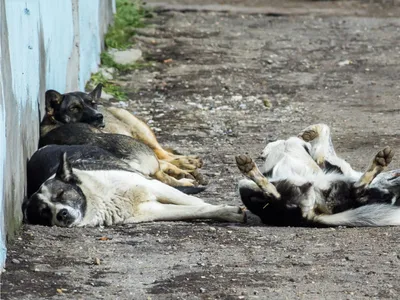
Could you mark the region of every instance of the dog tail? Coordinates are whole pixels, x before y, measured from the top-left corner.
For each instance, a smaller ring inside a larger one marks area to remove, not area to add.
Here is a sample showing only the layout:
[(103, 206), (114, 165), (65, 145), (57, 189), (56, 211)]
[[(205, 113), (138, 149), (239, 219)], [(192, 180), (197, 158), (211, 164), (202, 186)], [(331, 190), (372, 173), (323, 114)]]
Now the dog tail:
[(400, 207), (384, 204), (372, 204), (370, 205), (362, 206), (358, 208), (331, 215), (320, 215), (315, 217), (314, 221), (322, 224), (334, 226), (349, 226), (353, 227), (360, 226), (369, 226), (373, 227), (382, 226), (393, 226), (400, 225)]
[(186, 187), (188, 186), (176, 186), (174, 188), (186, 194), (197, 194), (207, 189), (206, 188), (205, 186)]

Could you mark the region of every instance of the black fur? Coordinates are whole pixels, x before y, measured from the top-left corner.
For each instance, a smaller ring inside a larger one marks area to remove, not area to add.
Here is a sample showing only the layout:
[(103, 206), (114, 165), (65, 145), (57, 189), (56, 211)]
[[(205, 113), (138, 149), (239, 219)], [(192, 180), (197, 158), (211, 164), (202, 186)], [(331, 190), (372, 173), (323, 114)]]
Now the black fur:
[[(101, 94), (102, 86), (100, 83), (91, 93), (77, 92), (62, 94), (54, 90), (48, 90), (45, 95), (47, 116), (53, 118), (53, 121), (64, 124), (81, 122), (90, 124), (96, 127), (104, 127), (103, 116), (97, 109), (97, 102)], [(50, 121), (46, 118), (42, 121), (46, 124)]]
[(127, 158), (131, 159), (135, 159), (136, 153), (144, 154), (155, 157), (155, 155), (151, 148), (137, 140), (128, 136), (119, 134), (101, 133), (97, 133), (93, 127), (85, 123), (74, 123), (72, 124), (66, 124), (56, 128), (51, 131), (43, 137), (40, 138), (39, 147), (53, 144), (60, 145), (87, 145), (99, 147), (109, 152), (118, 158), (123, 159)]
[[(302, 217), (300, 208), (295, 206), (287, 206), (285, 201), (280, 201), (267, 196), (263, 193), (261, 191), (252, 189), (248, 187), (244, 187), (239, 190), (242, 202), (251, 212), (259, 217), (265, 225), (266, 224), (276, 226), (306, 226), (307, 222)], [(295, 193), (292, 186), (283, 181), (279, 186), (278, 192), (283, 192), (287, 195)]]
[(59, 159), (61, 154), (65, 152), (73, 168), (88, 170), (119, 170), (134, 171), (128, 164), (117, 158), (109, 152), (105, 150), (95, 146), (69, 145), (50, 145), (37, 150), (28, 162), (27, 167), (27, 196), (29, 197), (38, 190), (41, 185), (50, 177), (55, 174), (59, 165)]
[(324, 172), (327, 173), (332, 173), (334, 172), (339, 174), (343, 174), (343, 173), (340, 167), (332, 164), (329, 161), (325, 160), (323, 167)]
[(53, 204), (57, 203), (63, 205), (68, 206), (77, 210), (84, 216), (87, 208), (86, 197), (78, 185), (80, 183), (78, 178), (72, 173), (72, 168), (70, 163), (68, 160), (66, 153), (62, 153), (59, 159), (57, 170), (54, 178), (47, 180), (46, 187), (48, 191), (47, 195), (51, 195), (51, 199), (42, 200), (43, 195), (39, 196), (37, 192), (23, 202), (22, 209), (24, 217), (24, 222), (31, 224), (44, 225), (48, 226), (53, 224), (52, 220), (56, 218), (59, 224), (63, 226), (68, 226), (74, 222), (75, 220), (74, 216), (70, 215), (67, 209), (60, 209), (56, 216), (53, 216), (51, 209), (46, 201)]
[[(274, 197), (268, 197), (258, 189), (257, 190), (247, 187), (241, 187), (239, 191), (243, 203), (251, 212), (260, 217), (264, 224), (276, 226), (324, 226), (319, 224), (311, 224), (302, 217), (301, 211), (298, 205), (304, 195), (311, 186), (311, 184), (306, 184), (299, 187), (293, 184), (289, 181), (284, 180), (273, 183), (281, 196), (280, 200), (274, 199)], [(400, 206), (400, 195), (384, 189), (372, 188), (363, 188), (362, 194), (355, 186), (353, 182), (338, 181), (331, 184), (331, 188), (326, 191), (321, 191), (327, 206), (333, 213), (337, 213), (367, 205), (374, 204), (392, 204), (393, 197), (397, 197), (394, 205)]]

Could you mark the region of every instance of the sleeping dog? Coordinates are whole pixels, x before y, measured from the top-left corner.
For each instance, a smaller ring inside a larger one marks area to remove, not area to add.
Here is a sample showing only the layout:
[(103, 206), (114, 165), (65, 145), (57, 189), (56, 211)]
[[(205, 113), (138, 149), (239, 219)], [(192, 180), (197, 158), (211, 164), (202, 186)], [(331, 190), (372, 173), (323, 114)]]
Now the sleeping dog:
[(27, 188), (31, 191), (36, 190), (23, 204), (22, 208), (25, 222), (32, 224), (51, 225), (66, 227), (103, 226), (154, 221), (165, 221), (207, 219), (230, 222), (245, 222), (245, 213), (238, 206), (218, 205), (211, 205), (196, 197), (188, 195), (177, 189), (139, 173), (128, 164), (101, 148), (87, 145), (71, 146), (50, 145), (40, 149), (34, 154), (28, 164), (28, 176), (33, 177)]
[[(41, 136), (38, 147), (54, 144), (63, 145), (86, 145), (99, 147), (111, 153), (118, 158), (126, 162), (133, 168), (145, 175), (150, 176), (172, 186), (192, 186), (205, 183), (195, 168), (201, 167), (201, 161), (195, 158), (179, 157), (169, 160), (165, 158), (160, 159), (153, 148), (156, 143), (160, 149), (153, 133), (143, 122), (137, 121), (140, 125), (124, 126), (133, 132), (137, 130), (138, 140), (127, 134), (117, 134), (105, 132), (103, 128), (122, 128), (120, 124), (110, 120), (109, 113), (104, 115), (97, 110), (97, 102), (101, 93), (101, 85), (99, 85), (90, 93), (76, 92), (61, 94), (53, 90), (47, 90), (46, 95), (46, 114), (41, 124)], [(125, 121), (133, 123), (134, 115), (130, 119), (125, 116)], [(111, 124), (104, 124), (104, 116), (108, 116), (105, 120)], [(191, 170), (184, 170), (179, 167), (184, 167)]]
[(347, 162), (337, 156), (332, 145), (329, 127), (323, 124), (318, 124), (307, 127), (296, 137), (292, 137), (286, 140), (279, 140), (268, 144), (261, 155), (265, 159), (261, 172), (250, 157), (242, 155), (236, 157), (237, 166), (247, 178), (239, 182), (239, 190), (242, 201), (249, 210), (260, 217), (264, 223), (274, 225), (288, 225), (293, 226), (322, 224), (327, 225), (372, 226), (400, 225), (400, 210), (399, 205), (400, 187), (400, 179), (396, 171), (382, 173), (391, 161), (394, 153), (390, 148), (386, 147), (377, 153), (364, 173), (353, 170)]
[[(206, 183), (197, 169), (202, 166), (202, 162), (200, 158), (196, 156), (191, 156), (175, 155), (167, 151), (160, 146), (152, 130), (143, 122), (138, 119), (126, 110), (112, 107), (107, 108), (98, 105), (102, 90), (102, 86), (100, 83), (91, 93), (77, 92), (73, 92), (62, 94), (54, 90), (48, 90), (45, 95), (46, 109), (46, 114), (41, 123), (41, 141), (39, 147), (52, 143), (64, 144), (60, 137), (54, 140), (55, 135), (64, 136), (63, 131), (72, 134), (65, 143), (79, 144), (79, 136), (77, 137), (78, 141), (73, 141), (74, 137), (78, 135), (80, 130), (86, 132), (82, 135), (93, 135), (97, 133), (103, 133), (103, 141), (110, 138), (110, 134), (118, 134), (113, 139), (116, 148), (119, 145), (123, 148), (134, 146), (138, 149), (133, 148), (131, 152), (138, 151), (151, 152), (160, 167), (163, 178), (159, 180), (169, 180), (168, 184), (176, 185), (175, 179), (187, 178), (192, 180), (196, 179), (201, 185)], [(70, 124), (84, 123), (87, 125), (72, 125)], [(124, 152), (129, 151), (126, 149), (116, 149)], [(94, 137), (91, 137), (93, 143)], [(170, 176), (175, 178), (168, 178)]]

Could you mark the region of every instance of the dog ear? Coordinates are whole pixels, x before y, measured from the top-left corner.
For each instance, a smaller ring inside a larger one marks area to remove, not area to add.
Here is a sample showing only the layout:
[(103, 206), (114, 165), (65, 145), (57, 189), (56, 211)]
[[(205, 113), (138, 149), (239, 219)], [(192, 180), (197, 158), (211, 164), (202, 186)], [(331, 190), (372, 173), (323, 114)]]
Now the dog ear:
[(55, 177), (61, 180), (66, 183), (79, 183), (79, 179), (78, 178), (73, 172), (71, 164), (68, 159), (67, 157), (67, 153), (63, 152), (61, 155), (59, 164)]
[(54, 90), (47, 90), (45, 94), (45, 103), (46, 111), (48, 115), (53, 115), (55, 106), (56, 106), (60, 105), (63, 99), (63, 95), (58, 92)]
[(303, 185), (299, 186), (300, 191), (303, 193), (309, 192), (307, 191), (312, 187), (312, 183), (308, 182), (304, 183)]
[(100, 82), (94, 89), (91, 93), (90, 91), (90, 96), (95, 100), (93, 101), (97, 101), (101, 96), (103, 86)]

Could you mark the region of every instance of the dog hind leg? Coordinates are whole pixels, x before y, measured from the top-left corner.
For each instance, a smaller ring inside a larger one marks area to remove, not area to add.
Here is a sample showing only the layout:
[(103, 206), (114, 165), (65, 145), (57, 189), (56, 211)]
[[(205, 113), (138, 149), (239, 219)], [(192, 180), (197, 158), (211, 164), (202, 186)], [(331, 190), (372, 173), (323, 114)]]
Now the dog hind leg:
[(168, 162), (161, 160), (159, 160), (161, 170), (165, 173), (177, 179), (179, 179), (186, 178), (195, 180), (195, 177), (193, 176), (188, 172), (179, 168), (172, 164)]
[(311, 152), (310, 154), (319, 166), (323, 166), (324, 162), (325, 162), (326, 158), (334, 156), (336, 157), (336, 155), (331, 138), (330, 129), (326, 124), (314, 124), (305, 128), (302, 132), (298, 134), (298, 137), (311, 144), (312, 146)]
[(224, 205), (214, 205), (208, 204), (191, 206), (185, 205), (164, 204), (157, 202), (146, 202), (139, 205), (138, 209), (139, 215), (126, 221), (126, 223), (133, 223), (155, 221), (177, 221), (201, 219), (210, 219), (220, 221), (233, 222), (237, 222), (241, 223), (245, 222), (245, 214), (239, 207)]
[(197, 156), (189, 156), (175, 155), (163, 149), (161, 145), (159, 144), (155, 135), (148, 125), (127, 111), (126, 110), (114, 107), (110, 107), (106, 109), (116, 118), (120, 121), (127, 125), (130, 129), (130, 133), (132, 137), (141, 141), (147, 145), (155, 152), (156, 156), (160, 159), (165, 160), (173, 164), (182, 169), (191, 170), (202, 166), (202, 160)]
[(202, 159), (197, 156), (187, 156), (175, 155), (171, 155), (168, 157), (162, 159), (184, 170), (194, 170), (203, 166), (203, 162)]
[(116, 118), (120, 121), (127, 125), (130, 129), (130, 133), (132, 137), (141, 141), (147, 145), (152, 149), (153, 149), (156, 154), (158, 158), (168, 157), (169, 153), (162, 148), (158, 142), (154, 133), (149, 127), (149, 126), (139, 119), (134, 116), (134, 115), (123, 109), (118, 108), (114, 107), (110, 107), (106, 109)]
[(368, 168), (357, 182), (356, 181), (355, 187), (359, 188), (363, 188), (368, 186), (373, 180), (376, 176), (385, 170), (390, 163), (394, 155), (394, 151), (388, 146), (386, 146), (386, 147), (377, 153), (374, 157), (369, 167)]
[(176, 179), (173, 177), (167, 174), (162, 170), (161, 169), (159, 170), (150, 176), (168, 185), (173, 186), (191, 186), (189, 187), (195, 186), (195, 180), (189, 179), (188, 178)]
[(310, 154), (320, 167), (327, 169), (329, 169), (328, 165), (330, 164), (331, 166), (336, 167), (345, 175), (358, 179), (362, 174), (352, 169), (349, 163), (343, 159), (337, 156), (333, 145), (329, 126), (325, 124), (314, 124), (305, 128), (305, 129), (297, 136), (312, 145), (311, 153)]

